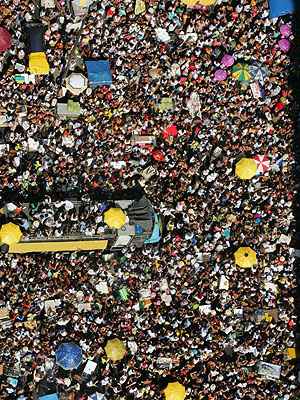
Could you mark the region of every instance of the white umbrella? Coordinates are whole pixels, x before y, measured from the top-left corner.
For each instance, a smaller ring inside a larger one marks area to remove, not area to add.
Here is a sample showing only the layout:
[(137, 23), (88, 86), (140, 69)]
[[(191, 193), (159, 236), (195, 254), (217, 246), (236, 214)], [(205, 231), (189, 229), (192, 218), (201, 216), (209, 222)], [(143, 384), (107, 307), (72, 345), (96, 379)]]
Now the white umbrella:
[(66, 86), (69, 91), (73, 94), (75, 95), (79, 95), (81, 93), (86, 89), (88, 85), (88, 81), (86, 77), (83, 75), (79, 73), (73, 73), (67, 78), (66, 82)]

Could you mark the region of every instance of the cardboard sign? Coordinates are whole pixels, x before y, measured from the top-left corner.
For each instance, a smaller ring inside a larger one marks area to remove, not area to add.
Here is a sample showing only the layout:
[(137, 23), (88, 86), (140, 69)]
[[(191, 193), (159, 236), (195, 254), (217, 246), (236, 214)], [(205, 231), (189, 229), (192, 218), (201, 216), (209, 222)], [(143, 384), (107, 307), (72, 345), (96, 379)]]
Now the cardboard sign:
[(54, 313), (56, 312), (56, 308), (60, 306), (61, 302), (62, 301), (58, 299), (54, 299), (52, 300), (48, 300), (44, 302), (44, 306), (45, 312), (48, 316), (51, 312)]
[(83, 373), (88, 374), (86, 375), (91, 375), (95, 370), (97, 366), (97, 363), (91, 360), (88, 360), (83, 371)]
[(255, 82), (250, 83), (250, 86), (252, 94), (255, 99), (259, 99), (263, 97), (264, 97), (263, 89), (257, 81)]
[(220, 279), (219, 285), (219, 289), (222, 290), (229, 290), (229, 281), (223, 274)]
[(263, 376), (267, 378), (267, 379), (276, 380), (280, 379), (281, 371), (281, 366), (274, 364), (264, 362), (260, 362), (259, 365), (258, 374)]
[(55, 4), (54, 0), (41, 0), (41, 6), (45, 8), (55, 8)]
[(95, 287), (98, 292), (102, 294), (107, 294), (109, 293), (109, 289), (106, 281), (99, 281)]
[(200, 305), (199, 308), (198, 308), (200, 312), (206, 315), (210, 314), (211, 312), (211, 304), (206, 304), (204, 305)]
[(163, 369), (171, 369), (172, 367), (172, 359), (167, 357), (159, 357), (157, 360), (157, 364), (158, 368)]

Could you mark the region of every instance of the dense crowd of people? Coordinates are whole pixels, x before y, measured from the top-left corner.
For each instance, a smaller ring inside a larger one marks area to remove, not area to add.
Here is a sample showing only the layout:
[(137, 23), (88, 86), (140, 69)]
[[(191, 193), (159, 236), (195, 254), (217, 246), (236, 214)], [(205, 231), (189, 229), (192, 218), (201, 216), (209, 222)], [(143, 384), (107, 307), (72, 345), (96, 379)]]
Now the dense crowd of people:
[[(72, 208), (60, 214), (61, 201), (70, 193), (79, 197), (130, 189), (142, 182), (143, 171), (150, 166), (155, 170), (153, 176), (143, 180), (143, 188), (157, 211), (164, 217), (164, 234), (160, 246), (146, 246), (142, 249), (127, 248), (122, 254), (104, 256), (97, 252), (60, 254), (3, 255), (0, 260), (0, 301), (9, 311), (10, 327), (1, 330), (0, 362), (5, 366), (0, 379), (0, 399), (31, 399), (41, 382), (57, 385), (60, 392), (81, 400), (96, 391), (111, 399), (163, 398), (162, 390), (171, 379), (185, 385), (188, 399), (226, 400), (293, 399), (298, 385), (293, 363), (286, 358), (286, 349), (295, 347), (294, 328), (296, 324), (294, 258), (290, 242), (295, 230), (292, 205), (295, 194), (293, 176), (295, 164), (293, 146), (295, 104), (289, 82), (291, 67), (290, 55), (278, 46), (282, 25), (291, 23), (291, 16), (269, 19), (268, 1), (217, 1), (213, 7), (188, 8), (178, 1), (146, 1), (146, 11), (136, 16), (134, 1), (97, 1), (85, 17), (75, 61), (70, 63), (72, 71), (80, 71), (84, 59), (109, 59), (114, 84), (87, 90), (77, 97), (84, 114), (74, 120), (62, 121), (56, 116), (56, 103), (67, 97), (62, 76), (79, 35), (77, 20), (69, 12), (64, 1), (57, 1), (54, 9), (40, 8), (39, 19), (45, 26), (46, 55), (50, 65), (50, 75), (36, 77), (35, 84), (19, 84), (13, 78), (22, 65), (27, 66), (26, 44), (23, 38), (23, 24), (36, 18), (35, 2), (24, 0), (1, 0), (1, 25), (9, 29), (13, 37), (13, 47), (1, 56), (1, 82), (0, 103), (9, 119), (9, 150), (0, 157), (0, 181), (2, 203), (28, 201), (42, 224), (33, 228), (46, 236), (50, 231), (59, 237), (66, 220), (80, 224)], [(55, 366), (55, 349), (64, 341), (77, 342), (83, 350), (84, 362), (91, 358), (98, 363), (93, 375), (83, 375), (81, 369), (68, 373)], [(260, 63), (268, 70), (260, 97), (254, 96), (249, 81), (236, 80), (220, 60), (229, 53), (236, 63)], [(250, 180), (241, 180), (235, 174), (235, 164), (243, 157), (250, 157), (267, 155), (270, 167)], [(116, 365), (105, 358), (105, 342), (112, 337), (123, 339), (128, 351), (126, 357)], [(235, 265), (234, 251), (245, 244), (257, 252), (258, 265), (246, 270)], [(257, 372), (260, 360), (281, 366), (280, 380), (270, 380)], [(44, 201), (49, 197), (60, 204), (58, 208), (48, 206), (47, 217), (35, 209), (37, 200)], [(140, 145), (132, 143), (132, 135), (154, 136), (155, 144)], [(16, 387), (6, 378), (12, 368), (20, 371)], [(257, 315), (265, 310), (278, 316), (259, 320)], [(28, 142), (32, 139), (39, 143), (36, 151), (28, 151)], [(227, 71), (225, 79), (215, 80), (218, 68)], [(58, 300), (57, 307), (46, 310), (45, 301)], [(19, 119), (17, 109), (25, 105), (28, 114)], [(119, 297), (120, 288), (127, 288), (128, 300)], [(160, 106), (163, 98), (170, 99), (164, 111)], [(146, 290), (149, 298), (146, 307), (142, 293)], [(191, 107), (191, 98), (198, 98), (199, 104)], [(164, 134), (172, 126), (173, 135)]]

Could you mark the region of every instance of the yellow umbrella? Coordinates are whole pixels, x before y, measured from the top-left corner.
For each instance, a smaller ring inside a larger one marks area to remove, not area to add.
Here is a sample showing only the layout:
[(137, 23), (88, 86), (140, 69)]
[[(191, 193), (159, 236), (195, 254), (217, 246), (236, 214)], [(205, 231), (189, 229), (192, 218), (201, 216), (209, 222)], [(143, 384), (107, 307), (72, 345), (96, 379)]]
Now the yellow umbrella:
[(246, 158), (242, 158), (236, 165), (235, 172), (238, 177), (243, 180), (250, 179), (254, 176), (256, 175), (257, 170), (257, 166), (256, 162), (252, 159)]
[(206, 6), (210, 6), (215, 4), (216, 0), (182, 0), (182, 3), (190, 7), (193, 7), (199, 5)]
[(110, 208), (109, 210), (104, 213), (104, 222), (111, 228), (118, 229), (122, 228), (125, 224), (126, 220), (126, 216), (124, 212), (123, 212), (121, 208)]
[(257, 262), (256, 252), (249, 247), (240, 247), (234, 254), (235, 259), (235, 263), (241, 268), (250, 268), (254, 265), (258, 263)]
[(184, 400), (186, 394), (184, 386), (178, 382), (168, 383), (166, 390), (165, 388), (164, 392), (166, 400)]
[(1, 227), (0, 232), (0, 242), (5, 244), (10, 245), (17, 243), (21, 240), (22, 234), (22, 233), (19, 226), (15, 224), (10, 222), (10, 223), (5, 224)]
[(123, 359), (126, 353), (126, 349), (124, 343), (119, 339), (111, 339), (113, 340), (108, 340), (108, 341), (105, 347), (105, 351), (108, 358), (113, 361), (118, 361)]

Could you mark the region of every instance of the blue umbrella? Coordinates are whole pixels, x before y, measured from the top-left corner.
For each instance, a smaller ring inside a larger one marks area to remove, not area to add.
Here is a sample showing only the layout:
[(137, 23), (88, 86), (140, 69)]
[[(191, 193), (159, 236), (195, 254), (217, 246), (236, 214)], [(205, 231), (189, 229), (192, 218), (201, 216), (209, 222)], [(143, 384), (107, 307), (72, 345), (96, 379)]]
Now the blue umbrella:
[(66, 370), (70, 370), (77, 369), (80, 365), (82, 362), (82, 351), (80, 347), (74, 343), (64, 343), (60, 345), (56, 351), (56, 363), (61, 367)]

